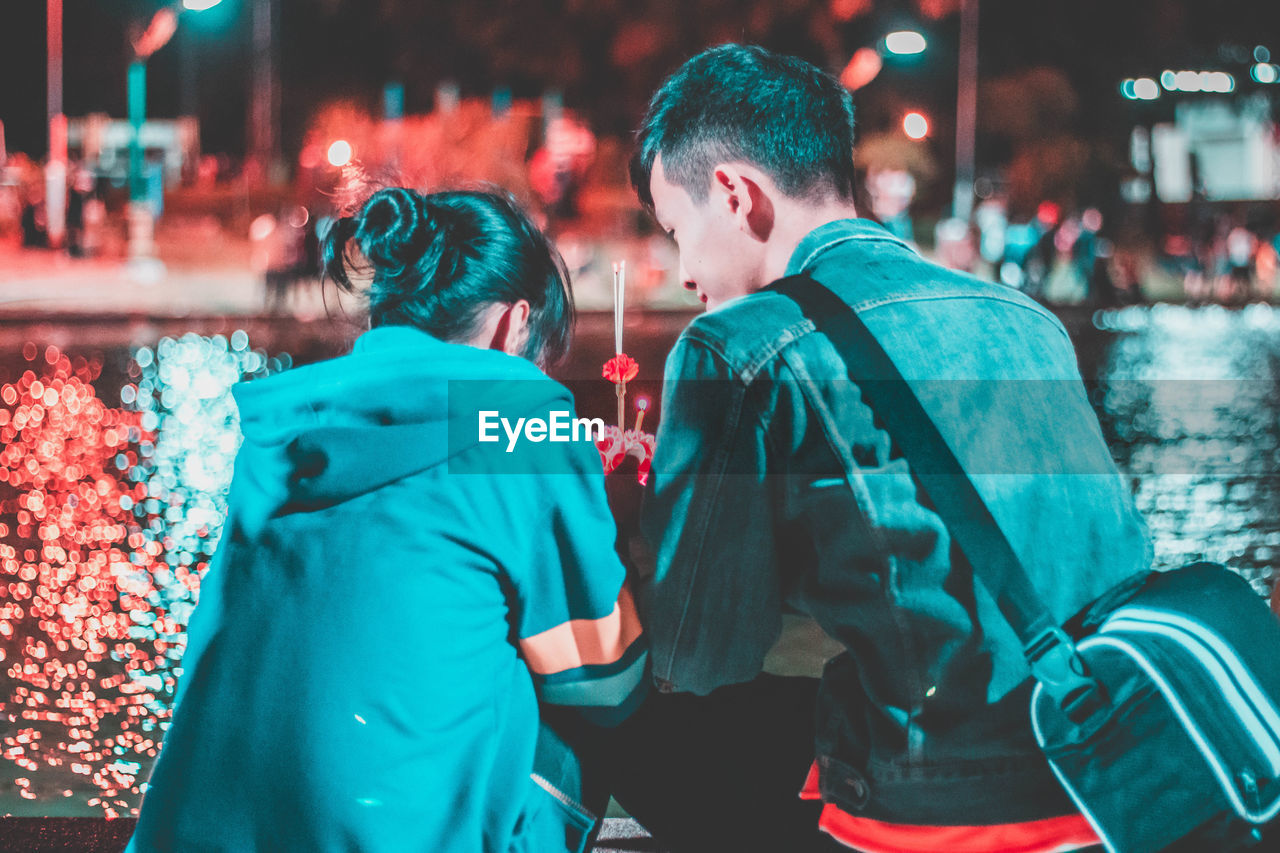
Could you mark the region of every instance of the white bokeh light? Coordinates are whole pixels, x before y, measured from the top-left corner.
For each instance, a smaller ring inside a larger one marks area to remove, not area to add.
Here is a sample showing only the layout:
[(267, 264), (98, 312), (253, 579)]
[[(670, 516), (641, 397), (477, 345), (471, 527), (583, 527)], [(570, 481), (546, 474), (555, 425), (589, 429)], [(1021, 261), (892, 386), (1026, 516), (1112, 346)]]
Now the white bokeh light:
[(885, 38), (885, 48), (889, 53), (897, 55), (912, 55), (921, 53), (926, 49), (927, 43), (923, 35), (918, 32), (905, 30), (888, 33)]
[(327, 153), (328, 162), (335, 167), (341, 167), (346, 165), (351, 161), (353, 154), (352, 146), (345, 140), (340, 139), (333, 142), (329, 147)]
[(917, 112), (910, 112), (903, 118), (903, 129), (907, 136), (915, 140), (923, 139), (928, 133), (929, 129), (929, 125), (925, 116)]

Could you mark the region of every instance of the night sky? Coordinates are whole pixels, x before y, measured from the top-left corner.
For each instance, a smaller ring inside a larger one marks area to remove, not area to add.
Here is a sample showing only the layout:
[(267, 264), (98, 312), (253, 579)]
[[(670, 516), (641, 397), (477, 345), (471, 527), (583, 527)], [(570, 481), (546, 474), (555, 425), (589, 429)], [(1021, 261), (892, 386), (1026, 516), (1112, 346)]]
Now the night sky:
[[(706, 44), (729, 39), (752, 41), (805, 56), (832, 70), (894, 23), (914, 21), (930, 38), (930, 51), (914, 60), (891, 63), (858, 98), (862, 131), (885, 125), (904, 101), (935, 111), (943, 134), (954, 106), (957, 15), (927, 21), (912, 2), (875, 2), (873, 11), (841, 24), (830, 17), (831, 0), (335, 0), (279, 0), (284, 150), (295, 153), (307, 121), (319, 104), (339, 96), (355, 98), (376, 111), (383, 83), (395, 79), (404, 83), (406, 112), (428, 112), (438, 80), (456, 78), (465, 93), (485, 93), (502, 84), (521, 97), (555, 86), (605, 134), (623, 134), (633, 125), (648, 93), (678, 62)], [(1075, 134), (1125, 134), (1139, 105), (1119, 98), (1116, 87), (1121, 78), (1157, 74), (1165, 67), (1222, 68), (1247, 81), (1247, 55), (1259, 43), (1280, 54), (1280, 4), (1270, 0), (1072, 0), (981, 0), (981, 75), (987, 80), (1035, 66), (1060, 67), (1074, 88), (1080, 107), (1062, 120)], [(243, 154), (250, 69), (251, 0), (225, 0), (211, 11), (184, 14), (178, 35), (149, 64), (149, 116), (170, 117), (180, 112), (184, 68), (196, 70), (185, 97), (196, 99), (205, 151)], [(123, 117), (129, 28), (163, 5), (155, 0), (65, 0), (65, 112), (72, 117), (99, 110)], [(8, 0), (0, 36), (0, 108), (9, 150), (43, 155), (45, 144), (45, 3), (40, 0)]]

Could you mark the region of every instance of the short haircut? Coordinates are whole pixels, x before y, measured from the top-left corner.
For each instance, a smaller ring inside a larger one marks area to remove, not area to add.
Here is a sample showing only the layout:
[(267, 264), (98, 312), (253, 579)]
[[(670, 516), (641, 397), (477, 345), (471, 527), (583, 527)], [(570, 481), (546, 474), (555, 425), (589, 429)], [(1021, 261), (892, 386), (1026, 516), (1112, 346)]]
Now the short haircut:
[(631, 162), (631, 183), (643, 205), (653, 210), (650, 180), (656, 159), (661, 155), (666, 181), (684, 188), (695, 202), (704, 202), (709, 195), (711, 170), (721, 162), (747, 162), (765, 171), (786, 195), (798, 198), (830, 197), (852, 200), (855, 187), (853, 157), (853, 109), (851, 95), (837, 80), (806, 61), (755, 46), (725, 44), (706, 50), (690, 59), (663, 83), (651, 100), (637, 135), (637, 147)]
[[(355, 215), (340, 218), (325, 236), (322, 248), (322, 273), (350, 293), (357, 290), (348, 272), (359, 266), (373, 273), (366, 296), (371, 326), (410, 325), (445, 341), (467, 340), (478, 332), (484, 310), (494, 303), (513, 304), (523, 298), (531, 307), (523, 356), (546, 368), (556, 365), (568, 352), (575, 314), (569, 277), (560, 254), (508, 193), (452, 190), (424, 195), (406, 187), (391, 187), (375, 192)], [(357, 248), (360, 254), (353, 259), (350, 249)]]

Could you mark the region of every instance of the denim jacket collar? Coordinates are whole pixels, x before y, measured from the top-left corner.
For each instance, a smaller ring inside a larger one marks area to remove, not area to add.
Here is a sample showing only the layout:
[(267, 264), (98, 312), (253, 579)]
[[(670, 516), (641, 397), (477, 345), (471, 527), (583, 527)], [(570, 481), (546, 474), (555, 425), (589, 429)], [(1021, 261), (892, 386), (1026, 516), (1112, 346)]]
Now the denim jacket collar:
[(800, 274), (810, 267), (819, 255), (837, 245), (850, 240), (870, 240), (892, 242), (911, 249), (908, 244), (895, 237), (881, 226), (867, 219), (839, 219), (827, 223), (813, 230), (802, 239), (793, 253), (786, 269), (787, 276)]

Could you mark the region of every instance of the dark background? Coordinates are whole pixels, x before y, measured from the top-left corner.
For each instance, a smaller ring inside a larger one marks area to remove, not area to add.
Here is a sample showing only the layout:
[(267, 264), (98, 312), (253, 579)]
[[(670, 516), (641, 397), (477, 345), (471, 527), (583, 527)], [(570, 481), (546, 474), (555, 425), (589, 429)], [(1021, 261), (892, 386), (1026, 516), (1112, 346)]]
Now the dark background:
[[(397, 79), (404, 84), (406, 113), (429, 112), (438, 81), (457, 80), (464, 94), (484, 94), (505, 85), (518, 97), (560, 88), (568, 105), (583, 110), (601, 135), (623, 134), (632, 128), (646, 98), (663, 76), (700, 47), (726, 40), (755, 42), (800, 55), (837, 72), (854, 52), (895, 26), (915, 26), (929, 37), (929, 50), (919, 57), (888, 62), (880, 77), (858, 95), (861, 128), (867, 132), (897, 120), (904, 101), (932, 110), (939, 140), (948, 138), (956, 83), (957, 0), (877, 0), (548, 0), (280, 0), (277, 39), (283, 94), (282, 135), (285, 155), (296, 152), (305, 124), (318, 104), (340, 95), (377, 107), (383, 83)], [(1251, 86), (1247, 70), (1254, 45), (1263, 44), (1280, 54), (1280, 3), (1268, 0), (1073, 0), (981, 0), (980, 73), (985, 82), (1039, 67), (1059, 69), (1073, 91), (1076, 108), (1049, 112), (1044, 121), (1087, 137), (1128, 132), (1137, 111), (1152, 106), (1120, 99), (1116, 86), (1124, 77), (1155, 76), (1164, 68), (1217, 68), (1234, 72), (1241, 87)], [(225, 0), (213, 10), (184, 14), (177, 36), (149, 61), (149, 117), (178, 115), (184, 50), (197, 68), (197, 101), (205, 151), (236, 155), (245, 152), (245, 118), (251, 71), (251, 0)], [(69, 117), (98, 110), (123, 117), (129, 27), (145, 21), (163, 4), (154, 0), (64, 0), (64, 105)], [(45, 153), (45, 3), (40, 0), (6, 0), (0, 31), (0, 109), (10, 152)], [(998, 132), (979, 110), (980, 162), (1003, 155)], [(870, 9), (841, 23), (840, 6)]]

